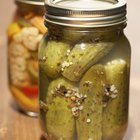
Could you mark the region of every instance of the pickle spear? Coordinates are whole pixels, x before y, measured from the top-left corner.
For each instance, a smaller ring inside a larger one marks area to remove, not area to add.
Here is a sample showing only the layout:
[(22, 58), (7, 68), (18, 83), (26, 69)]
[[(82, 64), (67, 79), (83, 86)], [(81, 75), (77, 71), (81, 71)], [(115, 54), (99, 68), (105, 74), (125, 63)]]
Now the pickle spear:
[(60, 78), (51, 82), (48, 89), (47, 96), (46, 101), (47, 99), (47, 104), (48, 110), (46, 116), (46, 126), (48, 134), (50, 139), (56, 139), (56, 140), (60, 139), (69, 140), (73, 140), (73, 138), (75, 130), (75, 123), (74, 118), (70, 109), (68, 106), (70, 105), (70, 100), (66, 97), (64, 96), (67, 94), (67, 90), (70, 89), (76, 89), (76, 87), (70, 82), (63, 78)]
[[(112, 85), (113, 89), (117, 88), (114, 90), (117, 95), (110, 99), (103, 111), (103, 140), (107, 140), (110, 139), (117, 140), (121, 138), (119, 137), (122, 137), (127, 125), (128, 107), (128, 99), (129, 93), (128, 89), (129, 83), (127, 71), (127, 65), (125, 61), (121, 59), (117, 59), (110, 62), (105, 65), (106, 74), (108, 82)], [(118, 135), (118, 137), (116, 137), (116, 132)], [(115, 135), (112, 135), (113, 134)]]
[(42, 62), (42, 68), (43, 68), (45, 73), (50, 77), (52, 78), (56, 78), (60, 76), (61, 72), (61, 64), (64, 60), (66, 57), (67, 50), (69, 50), (69, 45), (65, 43), (52, 41), (49, 41), (47, 44), (47, 45), (44, 56), (43, 55)]
[(102, 85), (106, 82), (106, 78), (105, 73), (104, 66), (100, 65), (95, 65), (89, 69), (86, 73), (82, 79), (80, 83), (80, 93), (87, 95), (87, 97), (84, 102), (83, 105), (83, 109), (77, 119), (76, 124), (78, 140), (102, 140), (102, 119), (103, 103), (102, 105), (103, 90), (104, 90)]
[(99, 42), (101, 43), (90, 44), (86, 44), (84, 43), (78, 44), (71, 50), (70, 54), (66, 60), (66, 62), (73, 64), (67, 68), (66, 66), (63, 72), (63, 76), (67, 78), (72, 81), (79, 81), (83, 74), (84, 73), (94, 64), (107, 54), (113, 47), (114, 45), (114, 43), (110, 42)]

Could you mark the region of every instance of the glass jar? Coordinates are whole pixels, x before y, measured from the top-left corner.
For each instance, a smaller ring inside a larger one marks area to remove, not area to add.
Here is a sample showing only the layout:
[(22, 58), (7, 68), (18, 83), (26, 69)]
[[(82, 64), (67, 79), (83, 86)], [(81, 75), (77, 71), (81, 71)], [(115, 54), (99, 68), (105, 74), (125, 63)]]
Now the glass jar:
[(45, 6), (46, 7), (45, 22), (48, 28), (48, 34), (45, 35), (40, 44), (39, 51), (39, 76), (40, 108), (40, 120), (44, 135), (47, 140), (121, 140), (125, 133), (128, 123), (128, 111), (129, 89), (130, 59), (130, 45), (122, 30), (126, 27), (126, 2), (122, 1), (87, 1), (81, 0), (73, 1), (69, 0), (65, 1), (61, 0), (60, 1), (48, 0)]
[(13, 19), (7, 30), (8, 40), (8, 64), (9, 70), (8, 68), (9, 78), (9, 87), (14, 98), (17, 104), (22, 111), (27, 114), (31, 116), (36, 116), (38, 111), (38, 46), (41, 39), (43, 35), (47, 30), (44, 25), (43, 22), (44, 5), (43, 1), (27, 0), (16, 0), (17, 8)]

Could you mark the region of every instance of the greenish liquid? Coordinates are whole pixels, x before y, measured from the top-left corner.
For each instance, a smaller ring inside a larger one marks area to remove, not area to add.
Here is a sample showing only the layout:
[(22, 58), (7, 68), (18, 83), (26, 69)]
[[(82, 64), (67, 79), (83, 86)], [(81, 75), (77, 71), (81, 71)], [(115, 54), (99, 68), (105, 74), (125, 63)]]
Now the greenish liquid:
[(39, 65), (40, 71), (39, 75), (40, 95), (40, 117), (42, 128), (47, 135), (47, 139), (54, 140), (117, 140), (122, 139), (126, 130), (128, 121), (128, 111), (129, 89), (130, 53), (130, 46), (127, 40), (123, 34), (119, 35), (115, 32), (99, 33), (73, 32), (68, 32), (65, 36), (62, 34), (58, 37), (51, 36), (45, 37), (40, 46), (39, 55)]

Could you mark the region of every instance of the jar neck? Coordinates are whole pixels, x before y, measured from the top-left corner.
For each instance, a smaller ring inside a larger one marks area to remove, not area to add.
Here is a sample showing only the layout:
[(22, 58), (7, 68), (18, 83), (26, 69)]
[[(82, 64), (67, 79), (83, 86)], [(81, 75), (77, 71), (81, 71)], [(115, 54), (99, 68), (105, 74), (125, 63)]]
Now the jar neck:
[(116, 25), (109, 26), (103, 27), (95, 27), (91, 28), (90, 26), (90, 28), (84, 27), (86, 28), (82, 27), (76, 27), (66, 26), (50, 23), (45, 21), (45, 26), (48, 28), (58, 28), (62, 30), (68, 29), (69, 30), (70, 30), (85, 31), (83, 30), (88, 31), (86, 30), (92, 31), (97, 31), (102, 30), (104, 31), (109, 30), (113, 30), (111, 31), (115, 30), (119, 30), (118, 29), (122, 30), (127, 26), (126, 22)]
[(20, 2), (15, 2), (17, 6), (17, 12), (21, 14), (25, 14), (31, 12), (36, 14), (39, 15), (43, 16), (44, 14), (44, 6), (42, 5), (38, 5), (28, 4)]
[(63, 37), (67, 35), (67, 34), (69, 35), (73, 35), (71, 36), (78, 34), (76, 35), (80, 34), (84, 36), (89, 36), (89, 38), (102, 38), (106, 40), (107, 38), (107, 40), (111, 38), (115, 38), (115, 39), (124, 34), (124, 32), (123, 31), (126, 26), (126, 23), (123, 24), (122, 24), (115, 26), (104, 27), (96, 28), (75, 28), (66, 26), (62, 26), (54, 24), (48, 24), (46, 25), (48, 29), (48, 36), (54, 37), (55, 38), (59, 38), (60, 40), (64, 38)]

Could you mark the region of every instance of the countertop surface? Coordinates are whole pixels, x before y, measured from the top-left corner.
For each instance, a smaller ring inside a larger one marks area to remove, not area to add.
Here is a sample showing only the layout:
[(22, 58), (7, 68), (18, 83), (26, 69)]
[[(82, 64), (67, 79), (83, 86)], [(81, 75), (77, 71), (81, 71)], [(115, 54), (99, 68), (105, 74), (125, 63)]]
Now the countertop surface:
[[(39, 122), (37, 118), (31, 118), (19, 112), (14, 104), (7, 85), (7, 58), (6, 51), (7, 53), (6, 44), (6, 39), (5, 32), (6, 28), (10, 22), (12, 16), (16, 7), (13, 3), (13, 0), (1, 0), (0, 7), (0, 62), (0, 140), (42, 140), (41, 135), (41, 130), (39, 124)], [(128, 4), (128, 25), (125, 31), (125, 32), (127, 36), (130, 41), (132, 48), (131, 74), (130, 88), (129, 119), (129, 125), (128, 130), (124, 139), (125, 140), (140, 140), (140, 132), (139, 134), (140, 128), (140, 61), (140, 49), (139, 45), (140, 35), (140, 17), (139, 13), (140, 5), (140, 1), (136, 0), (127, 0)]]

